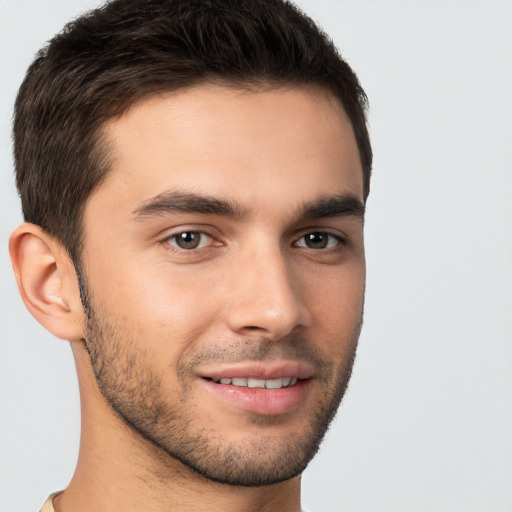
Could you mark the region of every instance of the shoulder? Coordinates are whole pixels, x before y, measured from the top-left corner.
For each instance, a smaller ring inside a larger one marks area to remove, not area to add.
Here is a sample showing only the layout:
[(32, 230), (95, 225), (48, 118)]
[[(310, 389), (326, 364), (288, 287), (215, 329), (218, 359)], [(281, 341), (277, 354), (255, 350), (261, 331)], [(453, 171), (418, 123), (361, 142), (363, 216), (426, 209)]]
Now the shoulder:
[(54, 512), (53, 501), (53, 499), (62, 491), (60, 491), (50, 494), (50, 495), (45, 502), (40, 510), (40, 512)]

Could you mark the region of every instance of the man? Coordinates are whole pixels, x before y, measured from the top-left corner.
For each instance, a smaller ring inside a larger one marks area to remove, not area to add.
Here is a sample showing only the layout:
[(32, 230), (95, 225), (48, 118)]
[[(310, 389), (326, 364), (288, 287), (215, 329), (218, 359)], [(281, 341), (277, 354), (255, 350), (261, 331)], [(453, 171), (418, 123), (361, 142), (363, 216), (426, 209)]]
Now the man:
[(291, 4), (277, 0), (116, 0), (72, 22), (42, 50), (30, 68), (16, 100), (14, 128), (16, 173), (26, 221), (11, 236), (10, 251), (20, 292), (28, 309), (53, 335), (71, 341), (80, 387), (82, 415), (80, 454), (75, 474), (66, 490), (50, 497), (42, 510), (68, 511), (300, 511), (300, 475), (316, 452), (348, 384), (362, 319), (365, 277), (363, 230), (364, 205), (368, 195), (372, 155), (365, 119), (366, 98), (355, 75), (322, 32)]

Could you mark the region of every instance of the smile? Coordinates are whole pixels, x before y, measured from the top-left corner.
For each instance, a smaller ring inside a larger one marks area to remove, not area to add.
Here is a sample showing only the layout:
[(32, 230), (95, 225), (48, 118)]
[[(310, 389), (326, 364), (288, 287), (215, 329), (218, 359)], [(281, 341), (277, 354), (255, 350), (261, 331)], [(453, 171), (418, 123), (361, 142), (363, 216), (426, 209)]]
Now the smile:
[(213, 380), (214, 383), (225, 385), (230, 385), (238, 387), (243, 387), (265, 389), (278, 389), (287, 388), (295, 385), (298, 379), (295, 377), (287, 377), (271, 379), (246, 378), (244, 377), (235, 377), (233, 378), (222, 378), (218, 380)]
[(307, 399), (314, 386), (315, 374), (315, 368), (308, 362), (282, 359), (262, 362), (218, 363), (201, 366), (197, 372), (204, 389), (215, 399), (228, 406), (228, 410), (237, 410), (236, 415), (240, 409), (259, 415), (279, 415), (287, 413), (301, 406)]

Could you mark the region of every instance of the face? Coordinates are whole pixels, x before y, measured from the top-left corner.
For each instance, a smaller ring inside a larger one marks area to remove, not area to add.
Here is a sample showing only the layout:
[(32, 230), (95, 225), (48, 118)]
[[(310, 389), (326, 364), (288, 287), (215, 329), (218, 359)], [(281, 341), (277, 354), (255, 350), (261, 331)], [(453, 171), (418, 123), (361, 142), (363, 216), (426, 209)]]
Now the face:
[(120, 119), (108, 123), (105, 132), (113, 153), (112, 171), (87, 202), (84, 217), (85, 242), (82, 261), (89, 312), (86, 341), (98, 387), (113, 410), (128, 424), (139, 439), (152, 442), (161, 456), (180, 462), (211, 480), (237, 485), (260, 485), (283, 481), (300, 473), (315, 453), (347, 385), (361, 324), (365, 275), (361, 165), (351, 125), (337, 101), (324, 91), (302, 88), (242, 91), (220, 86), (204, 85), (138, 102)]

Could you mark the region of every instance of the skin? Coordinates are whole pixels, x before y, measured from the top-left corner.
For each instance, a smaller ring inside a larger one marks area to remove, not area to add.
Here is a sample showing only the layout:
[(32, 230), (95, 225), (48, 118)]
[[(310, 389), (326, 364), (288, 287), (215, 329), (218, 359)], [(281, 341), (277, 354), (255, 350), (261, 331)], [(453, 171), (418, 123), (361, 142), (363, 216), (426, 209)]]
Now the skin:
[[(139, 101), (120, 118), (108, 123), (104, 131), (113, 155), (112, 171), (87, 201), (84, 216), (85, 243), (81, 260), (89, 319), (85, 320), (73, 267), (58, 244), (36, 228), (26, 224), (13, 235), (11, 251), (22, 295), (37, 318), (57, 335), (72, 340), (82, 399), (82, 432), (79, 462), (69, 488), (55, 499), (56, 511), (109, 510), (187, 511), (216, 510), (300, 511), (300, 472), (314, 454), (327, 425), (337, 407), (349, 377), (362, 317), (365, 277), (362, 207), (362, 170), (352, 127), (339, 103), (325, 91), (300, 87), (243, 91), (217, 85), (207, 84)], [(210, 378), (227, 371), (261, 373), (299, 367), (306, 377), (299, 398), (280, 407), (255, 406), (247, 393), (248, 408), (217, 392)], [(53, 257), (52, 270), (30, 292), (23, 270), (39, 254), (39, 268)], [(197, 198), (216, 199), (233, 211), (197, 212)], [(185, 241), (199, 240), (199, 246), (180, 247), (178, 235), (185, 233)], [(335, 202), (337, 211), (327, 215), (325, 205)], [(187, 206), (178, 211), (171, 206), (178, 200)]]

